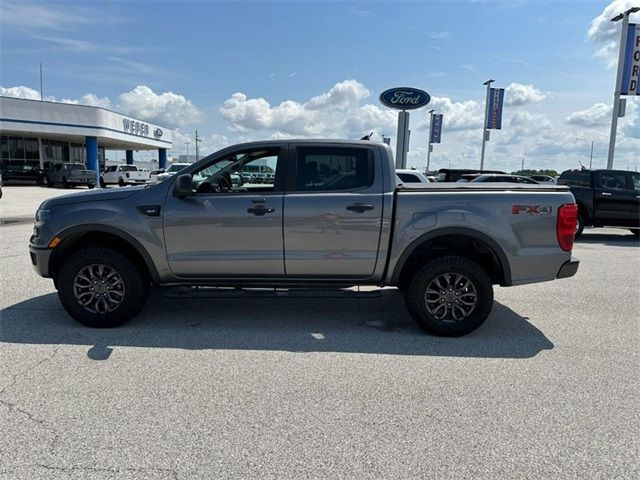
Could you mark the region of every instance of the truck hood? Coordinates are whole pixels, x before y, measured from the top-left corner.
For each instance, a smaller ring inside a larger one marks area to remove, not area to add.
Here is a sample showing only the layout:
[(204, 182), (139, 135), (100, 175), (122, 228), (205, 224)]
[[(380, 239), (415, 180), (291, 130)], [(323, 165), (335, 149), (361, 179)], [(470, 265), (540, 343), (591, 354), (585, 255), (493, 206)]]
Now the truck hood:
[(141, 186), (139, 187), (130, 187), (114, 189), (98, 189), (66, 195), (45, 200), (41, 205), (39, 209), (52, 209), (60, 206), (81, 203), (96, 201), (105, 201), (126, 199), (135, 195), (145, 188)]

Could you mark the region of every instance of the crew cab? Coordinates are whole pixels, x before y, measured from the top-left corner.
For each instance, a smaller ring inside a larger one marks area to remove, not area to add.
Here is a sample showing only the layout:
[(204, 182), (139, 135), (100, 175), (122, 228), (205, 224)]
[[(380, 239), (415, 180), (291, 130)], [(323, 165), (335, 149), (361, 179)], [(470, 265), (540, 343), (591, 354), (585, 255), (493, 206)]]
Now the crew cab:
[[(45, 200), (36, 213), (34, 231), (30, 244), (31, 259), (37, 273), (53, 280), (63, 307), (75, 319), (91, 327), (114, 327), (132, 318), (145, 306), (151, 285), (253, 288), (347, 288), (355, 285), (392, 286), (402, 290), (408, 310), (419, 325), (432, 334), (454, 336), (466, 334), (481, 325), (492, 311), (494, 285), (513, 286), (574, 276), (580, 263), (571, 256), (577, 211), (572, 194), (565, 186), (468, 184), (397, 185), (392, 151), (386, 144), (367, 141), (312, 140), (281, 140), (249, 143), (228, 147), (187, 167), (175, 176), (153, 186), (81, 193)], [(233, 185), (230, 177), (246, 169), (266, 165), (275, 172), (274, 183)]]
[(48, 187), (52, 187), (57, 184), (65, 188), (71, 188), (76, 186), (85, 185), (91, 189), (95, 187), (96, 179), (96, 172), (93, 170), (88, 170), (84, 164), (79, 162), (75, 163), (62, 163), (54, 164), (52, 168), (46, 173), (44, 181)]
[(568, 185), (575, 198), (578, 208), (578, 223), (575, 238), (580, 237), (585, 226), (600, 227), (625, 227), (630, 229), (636, 236), (640, 236), (640, 173), (621, 170), (599, 170), (576, 169), (564, 171), (557, 180), (558, 185)]
[(117, 184), (120, 186), (135, 184), (145, 184), (149, 182), (150, 172), (139, 170), (137, 166), (133, 165), (115, 165), (113, 166), (107, 167), (100, 177), (100, 186), (104, 188), (106, 186), (112, 184)]

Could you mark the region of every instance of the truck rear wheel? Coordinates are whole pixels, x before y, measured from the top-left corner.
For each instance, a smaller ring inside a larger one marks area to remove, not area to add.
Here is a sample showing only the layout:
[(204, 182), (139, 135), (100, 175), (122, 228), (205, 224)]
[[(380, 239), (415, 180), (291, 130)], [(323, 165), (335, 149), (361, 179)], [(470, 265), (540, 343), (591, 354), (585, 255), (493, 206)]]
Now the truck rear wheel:
[(149, 293), (149, 282), (138, 268), (128, 257), (113, 249), (101, 247), (91, 247), (76, 252), (64, 261), (57, 279), (58, 294), (64, 308), (78, 322), (93, 328), (109, 328), (119, 326), (137, 315), (145, 306)]
[(576, 231), (574, 236), (574, 240), (576, 240), (582, 235), (584, 228), (585, 225), (583, 216), (579, 213), (577, 218)]
[(451, 255), (442, 257), (429, 261), (409, 279), (404, 290), (407, 309), (418, 325), (431, 334), (441, 336), (459, 336), (467, 334), (479, 327), (487, 318), (493, 306), (493, 289), (490, 277), (480, 265), (473, 261), (464, 257)]

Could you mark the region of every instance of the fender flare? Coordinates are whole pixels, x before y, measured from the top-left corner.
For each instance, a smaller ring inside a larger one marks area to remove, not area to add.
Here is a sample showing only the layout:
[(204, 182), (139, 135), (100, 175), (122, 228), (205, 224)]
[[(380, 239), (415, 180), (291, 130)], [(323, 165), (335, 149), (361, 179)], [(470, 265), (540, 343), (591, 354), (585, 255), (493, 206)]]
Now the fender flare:
[(446, 227), (423, 234), (411, 242), (403, 251), (394, 268), (390, 283), (396, 286), (406, 262), (413, 252), (424, 243), (433, 239), (444, 236), (457, 235), (469, 237), (480, 241), (486, 244), (496, 256), (503, 272), (504, 282), (500, 285), (507, 286), (512, 284), (511, 270), (507, 255), (499, 244), (493, 239), (487, 235), (479, 231), (462, 227)]
[(150, 255), (140, 242), (131, 235), (118, 228), (100, 224), (83, 224), (65, 229), (56, 235), (63, 241), (73, 235), (94, 232), (99, 232), (109, 234), (117, 237), (131, 245), (141, 256), (148, 270), (154, 284), (160, 284), (160, 278), (154, 263)]

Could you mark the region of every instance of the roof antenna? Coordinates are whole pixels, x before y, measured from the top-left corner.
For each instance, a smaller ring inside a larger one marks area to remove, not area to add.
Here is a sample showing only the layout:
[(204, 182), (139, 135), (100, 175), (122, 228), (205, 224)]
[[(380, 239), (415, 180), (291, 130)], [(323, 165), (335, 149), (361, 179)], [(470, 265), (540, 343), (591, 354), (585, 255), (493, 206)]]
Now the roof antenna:
[(371, 134), (366, 135), (359, 140), (364, 140), (369, 141), (371, 140), (371, 136), (372, 137), (374, 132), (369, 133)]

